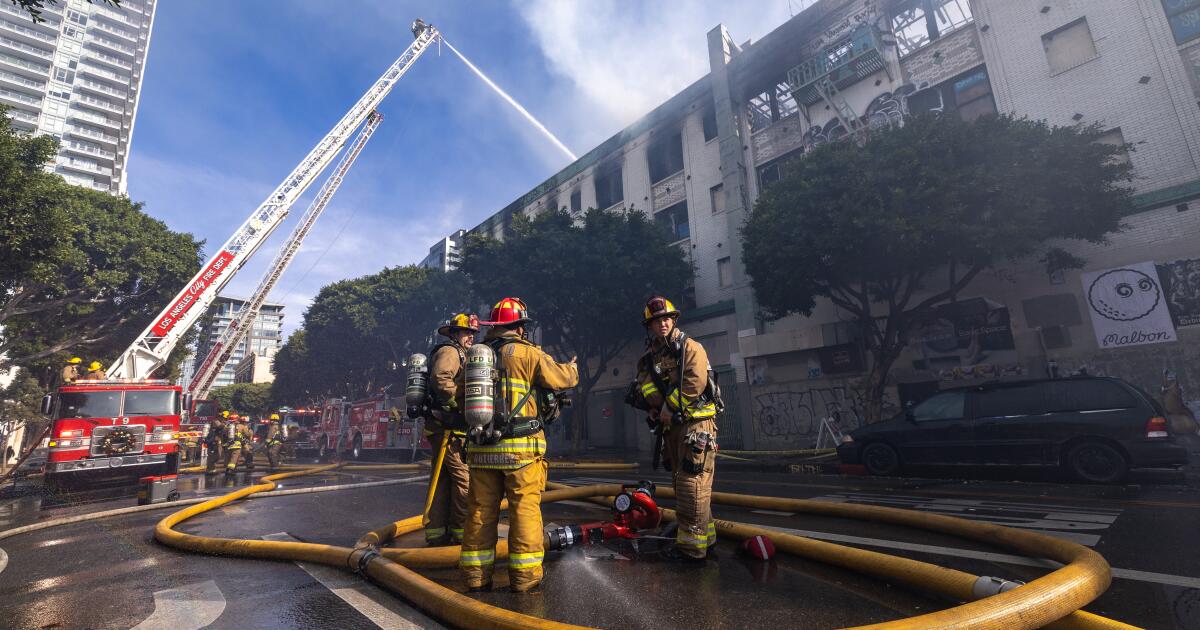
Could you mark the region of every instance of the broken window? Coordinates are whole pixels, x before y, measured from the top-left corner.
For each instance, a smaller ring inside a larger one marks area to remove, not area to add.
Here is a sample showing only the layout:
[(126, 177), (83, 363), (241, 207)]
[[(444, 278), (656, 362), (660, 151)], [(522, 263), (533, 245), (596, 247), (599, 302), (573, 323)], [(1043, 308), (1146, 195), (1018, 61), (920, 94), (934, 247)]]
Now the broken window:
[(973, 121), (983, 115), (997, 113), (987, 72), (985, 66), (980, 68), (953, 82), (955, 104), (960, 117), (967, 121)]
[(1049, 65), (1051, 75), (1055, 75), (1071, 69), (1098, 56), (1092, 36), (1086, 18), (1082, 18), (1042, 36), (1043, 45)]
[(648, 149), (649, 172), (651, 183), (655, 183), (683, 169), (682, 139), (679, 131), (674, 131), (653, 142)]
[(769, 92), (763, 92), (748, 101), (746, 109), (747, 115), (747, 120), (752, 133), (768, 126), (772, 123), (771, 96)]
[(582, 211), (581, 190), (576, 189), (570, 196), (570, 209), (572, 213), (577, 213)]
[(681, 240), (689, 237), (690, 233), (688, 219), (688, 210), (686, 200), (655, 213), (655, 220), (666, 229), (672, 240)]
[(731, 261), (730, 257), (725, 257), (717, 260), (717, 264), (718, 286), (722, 288), (728, 287), (732, 285), (732, 274)]
[(892, 14), (892, 26), (899, 52), (902, 57), (922, 48), (938, 38), (971, 22), (973, 18), (968, 0), (910, 0), (898, 4)]
[(597, 207), (602, 209), (606, 209), (615, 205), (623, 201), (623, 183), (621, 170), (617, 168), (596, 177), (595, 182), (596, 189)]
[(707, 107), (702, 114), (702, 120), (704, 139), (707, 142), (717, 137), (718, 133), (716, 116), (714, 107)]
[(783, 82), (776, 86), (775, 96), (774, 119), (777, 121), (787, 117), (799, 111), (799, 107), (792, 94), (789, 84)]
[(1122, 130), (1118, 127), (1106, 131), (1098, 137), (1096, 141), (1100, 143), (1122, 147), (1122, 151), (1111, 159), (1117, 163), (1129, 163), (1130, 159), (1123, 134)]
[(1163, 0), (1163, 6), (1176, 43), (1182, 44), (1200, 36), (1200, 2), (1193, 0)]
[(710, 200), (713, 214), (717, 214), (726, 210), (726, 197), (723, 190), (723, 184), (719, 184), (710, 188)]

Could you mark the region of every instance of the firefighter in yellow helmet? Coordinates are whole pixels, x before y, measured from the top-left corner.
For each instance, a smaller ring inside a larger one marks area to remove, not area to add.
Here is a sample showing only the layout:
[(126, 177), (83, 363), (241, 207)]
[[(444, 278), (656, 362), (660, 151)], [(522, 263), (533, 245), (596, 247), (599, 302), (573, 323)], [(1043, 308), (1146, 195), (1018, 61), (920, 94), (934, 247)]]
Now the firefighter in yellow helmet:
[(96, 361), (92, 361), (88, 367), (87, 379), (92, 380), (103, 380), (107, 378), (107, 375), (100, 362)]
[(472, 442), (467, 448), (467, 461), (470, 471), (467, 516), (459, 563), (469, 590), (490, 589), (494, 564), (500, 501), (506, 497), (509, 502), (509, 580), (512, 591), (524, 592), (536, 587), (543, 578), (543, 529), (540, 500), (547, 479), (546, 446), (544, 423), (552, 420), (555, 407), (548, 393), (573, 388), (578, 384), (578, 370), (574, 356), (568, 363), (559, 363), (525, 338), (526, 326), (530, 321), (525, 304), (517, 298), (505, 298), (493, 307), (484, 342), (494, 350), (499, 378), (496, 388), (496, 400), (506, 402), (503, 408), (498, 402), (496, 412), (507, 420), (492, 428), (501, 431), (500, 440), (479, 444)]
[(441, 449), (442, 443), (446, 439), (446, 450), (428, 516), (429, 520), (425, 528), (426, 543), (431, 546), (462, 543), (463, 537), (463, 524), (467, 508), (467, 497), (470, 472), (465, 460), (466, 426), (462, 411), (464, 404), (463, 384), (466, 352), (474, 343), (479, 327), (478, 316), (460, 312), (438, 328), (438, 334), (448, 338), (431, 350), (430, 392), (432, 400), (430, 417), (426, 419), (426, 433), (435, 454)]
[(647, 302), (643, 311), (643, 322), (648, 334), (647, 351), (638, 362), (635, 389), (631, 393), (631, 401), (636, 407), (647, 411), (658, 435), (673, 477), (678, 527), (675, 546), (668, 550), (667, 556), (680, 561), (703, 562), (709, 549), (717, 540), (711, 512), (711, 491), (714, 473), (717, 428), (715, 420), (722, 403), (706, 352), (702, 345), (679, 330), (676, 325), (680, 313), (669, 300), (656, 295)]
[(224, 454), (224, 465), (226, 474), (231, 475), (235, 473), (238, 461), (241, 457), (241, 453), (243, 446), (239, 421), (239, 416), (235, 414), (231, 415), (227, 412), (222, 412), (226, 422), (222, 439), (222, 447)]
[(61, 377), (64, 384), (72, 384), (79, 378), (80, 370), (80, 366), (82, 359), (78, 357), (72, 357), (66, 361), (66, 364), (62, 370)]
[(254, 455), (255, 451), (254, 436), (254, 431), (250, 424), (250, 416), (240, 416), (237, 425), (237, 431), (241, 445), (241, 456), (248, 472), (253, 472), (254, 468)]
[(272, 413), (269, 417), (267, 432), (264, 441), (264, 447), (268, 463), (268, 470), (274, 473), (278, 468), (281, 451), (284, 443), (288, 438), (288, 430), (286, 425), (281, 422), (280, 415), (276, 413)]
[(207, 448), (206, 475), (215, 473), (217, 462), (223, 457), (223, 450), (224, 434), (228, 425), (229, 411), (222, 411), (220, 416), (213, 419), (209, 424), (203, 440)]

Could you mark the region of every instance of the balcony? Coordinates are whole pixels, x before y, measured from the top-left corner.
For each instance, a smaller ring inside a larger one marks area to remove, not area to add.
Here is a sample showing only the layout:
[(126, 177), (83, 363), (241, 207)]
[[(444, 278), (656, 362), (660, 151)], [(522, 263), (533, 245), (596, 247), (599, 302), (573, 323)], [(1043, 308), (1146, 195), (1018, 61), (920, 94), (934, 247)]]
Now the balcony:
[(132, 78), (128, 75), (124, 75), (107, 69), (95, 63), (90, 59), (84, 58), (77, 68), (77, 72), (82, 75), (90, 75), (94, 77), (112, 81), (124, 86), (130, 85)]
[(121, 122), (110, 119), (103, 115), (76, 108), (72, 108), (68, 110), (67, 118), (84, 121), (112, 128), (119, 131), (121, 127)]
[(9, 49), (22, 52), (48, 61), (53, 59), (53, 52), (7, 37), (0, 35), (0, 45)]
[(881, 70), (886, 69), (886, 63), (881, 53), (879, 35), (870, 26), (860, 26), (847, 39), (824, 50), (817, 56), (809, 59), (788, 71), (788, 82), (796, 101), (803, 106), (812, 105), (821, 99), (818, 83), (827, 79), (840, 90), (868, 77)]
[(36, 90), (40, 92), (44, 92), (45, 82), (31, 79), (24, 76), (13, 73), (0, 69), (0, 83), (22, 87)]
[(88, 30), (86, 41), (90, 44), (102, 46), (108, 49), (129, 55), (134, 56), (136, 51), (133, 47), (116, 41), (103, 36), (98, 35), (92, 30)]
[(0, 98), (12, 103), (29, 106), (37, 107), (41, 107), (42, 98), (33, 96), (20, 92), (15, 91), (0, 87)]
[(91, 129), (77, 125), (67, 124), (64, 132), (65, 134), (82, 138), (99, 141), (114, 145), (118, 144), (119, 140), (117, 136), (106, 134), (100, 131)]
[(16, 38), (28, 41), (34, 43), (55, 45), (58, 39), (56, 34), (52, 35), (36, 28), (22, 25), (5, 19), (0, 18), (0, 30), (13, 34)]
[[(7, 13), (17, 18), (23, 23), (27, 23), (32, 24), (29, 13), (7, 2), (0, 4), (0, 12)], [(60, 28), (60, 19), (53, 14), (48, 12), (43, 7), (41, 17), (46, 21), (33, 26), (57, 32)]]
[(44, 76), (48, 76), (50, 68), (50, 66), (32, 62), (22, 58), (2, 52), (0, 52), (0, 66), (6, 65), (12, 68), (17, 68)]
[(114, 152), (105, 149), (97, 145), (74, 140), (70, 140), (62, 143), (62, 150), (82, 154), (99, 157), (110, 160), (114, 160), (116, 156)]
[(92, 174), (96, 174), (111, 177), (112, 169), (107, 167), (103, 167), (93, 161), (87, 160), (82, 160), (67, 156), (59, 156), (57, 163), (61, 168), (69, 169)]
[(9, 109), (7, 113), (14, 121), (36, 127), (38, 120), (38, 115), (21, 109)]
[(128, 61), (119, 57), (111, 55), (95, 49), (85, 48), (82, 53), (84, 59), (96, 60), (126, 70), (132, 70), (133, 65)]
[(115, 35), (121, 38), (129, 44), (136, 44), (137, 40), (136, 34), (132, 34), (124, 29), (113, 26), (107, 23), (93, 20), (89, 27), (101, 30), (107, 33)]
[(75, 83), (76, 87), (81, 87), (91, 91), (116, 97), (124, 100), (127, 96), (127, 92), (93, 80), (78, 78)]
[(72, 94), (72, 102), (81, 104), (120, 115), (124, 114), (124, 107), (108, 100), (85, 95), (78, 93)]

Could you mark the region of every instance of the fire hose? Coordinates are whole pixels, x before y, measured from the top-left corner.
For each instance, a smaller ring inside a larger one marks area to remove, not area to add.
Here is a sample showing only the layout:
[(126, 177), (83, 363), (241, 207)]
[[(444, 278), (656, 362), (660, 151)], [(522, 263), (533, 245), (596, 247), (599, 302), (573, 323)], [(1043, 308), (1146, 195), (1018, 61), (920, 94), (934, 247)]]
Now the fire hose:
[[(1111, 579), (1110, 569), (1100, 554), (1075, 543), (1040, 534), (985, 523), (892, 508), (714, 492), (714, 503), (863, 519), (925, 529), (1010, 547), (1034, 557), (1046, 557), (1066, 565), (1032, 582), (1009, 589), (1000, 581), (901, 557), (794, 536), (760, 527), (718, 519), (718, 531), (736, 538), (770, 535), (778, 549), (968, 603), (934, 613), (867, 627), (888, 629), (963, 626), (978, 628), (1028, 628), (1049, 627), (1059, 629), (1127, 628), (1131, 626), (1078, 610), (1105, 591)], [(173, 529), (178, 523), (253, 494), (272, 490), (277, 480), (336, 469), (338, 464), (266, 476), (258, 484), (185, 508), (161, 520), (155, 528), (155, 539), (169, 546), (208, 554), (323, 563), (361, 572), (444, 622), (471, 628), (580, 628), (490, 606), (437, 584), (411, 569), (456, 566), (459, 553), (458, 546), (414, 549), (378, 548), (394, 538), (423, 528), (421, 514), (398, 521), (363, 535), (353, 548), (305, 543), (219, 538), (186, 534)], [(622, 492), (619, 484), (568, 488), (549, 483), (543, 502), (588, 498), (608, 504), (604, 497)], [(499, 541), (496, 549), (497, 559), (507, 557), (507, 541)], [(674, 511), (663, 509), (663, 519), (674, 519)], [(674, 493), (666, 487), (658, 492), (669, 499)]]

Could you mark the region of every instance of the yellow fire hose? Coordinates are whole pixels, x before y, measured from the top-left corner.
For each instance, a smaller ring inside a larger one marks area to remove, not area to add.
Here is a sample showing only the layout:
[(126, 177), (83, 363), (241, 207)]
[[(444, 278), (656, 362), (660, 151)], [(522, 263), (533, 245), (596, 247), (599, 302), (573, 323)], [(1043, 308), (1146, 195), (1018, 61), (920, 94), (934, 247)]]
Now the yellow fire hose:
[(822, 455), (835, 453), (837, 449), (831, 448), (824, 449), (777, 450), (738, 450), (720, 449), (718, 452), (722, 454), (738, 456), (785, 456), (808, 455)]
[(451, 434), (449, 430), (444, 431), (442, 441), (436, 457), (436, 462), (432, 468), (431, 473), (431, 479), (428, 487), (427, 496), (422, 517), (422, 526), (428, 525), (430, 521), (429, 515), (435, 495), (437, 486)]
[[(941, 627), (1004, 628), (1127, 628), (1131, 626), (1078, 610), (1105, 591), (1111, 579), (1109, 567), (1098, 553), (1079, 545), (1040, 534), (945, 516), (882, 507), (718, 493), (713, 493), (714, 503), (854, 518), (921, 528), (1010, 547), (1032, 556), (1049, 558), (1067, 565), (1025, 585), (980, 599), (975, 589), (985, 578), (910, 559), (794, 536), (765, 528), (718, 519), (717, 528), (737, 539), (760, 534), (770, 536), (779, 549), (969, 603), (934, 613), (867, 627), (893, 629)], [(378, 550), (377, 546), (421, 527), (421, 515), (398, 521), (362, 536), (354, 549), (306, 543), (231, 539), (188, 535), (172, 528), (190, 518), (255, 493), (274, 489), (276, 480), (339, 469), (338, 464), (267, 476), (260, 483), (183, 509), (163, 519), (155, 528), (155, 539), (170, 546), (210, 554), (316, 562), (360, 571), (444, 622), (470, 628), (580, 628), (486, 605), (442, 586), (412, 571), (409, 567), (451, 567), (457, 564), (459, 547)], [(542, 499), (546, 502), (613, 495), (621, 491), (619, 484), (569, 488), (550, 483)], [(498, 559), (507, 557), (507, 545), (501, 540), (495, 549)], [(659, 495), (668, 498), (675, 496), (671, 488), (660, 488)], [(675, 518), (672, 510), (664, 510), (664, 517)]]

